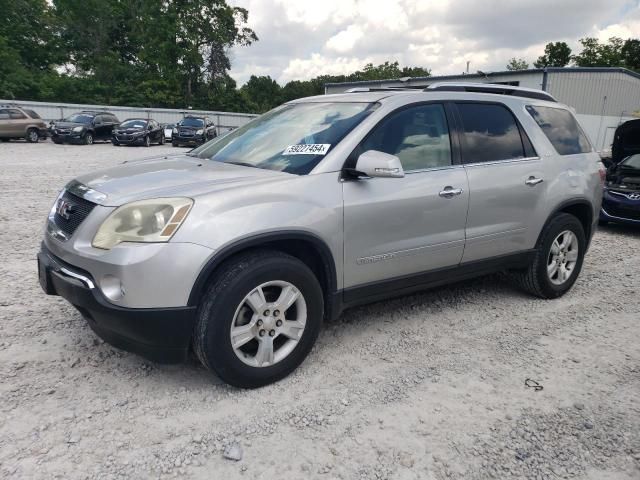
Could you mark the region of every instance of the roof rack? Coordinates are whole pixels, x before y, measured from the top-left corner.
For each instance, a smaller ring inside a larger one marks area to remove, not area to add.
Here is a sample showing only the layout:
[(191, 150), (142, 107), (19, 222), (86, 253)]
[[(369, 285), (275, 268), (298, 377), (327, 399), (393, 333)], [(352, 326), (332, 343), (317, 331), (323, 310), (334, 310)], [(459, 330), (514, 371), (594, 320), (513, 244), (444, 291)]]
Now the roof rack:
[(392, 91), (414, 91), (423, 90), (425, 86), (390, 86), (386, 87), (355, 87), (347, 90), (343, 93), (358, 93), (369, 92)]
[(486, 93), (506, 95), (528, 98), (557, 102), (553, 96), (544, 91), (508, 85), (485, 83), (455, 82), (436, 82), (423, 89), (426, 91), (456, 91), (480, 93)]

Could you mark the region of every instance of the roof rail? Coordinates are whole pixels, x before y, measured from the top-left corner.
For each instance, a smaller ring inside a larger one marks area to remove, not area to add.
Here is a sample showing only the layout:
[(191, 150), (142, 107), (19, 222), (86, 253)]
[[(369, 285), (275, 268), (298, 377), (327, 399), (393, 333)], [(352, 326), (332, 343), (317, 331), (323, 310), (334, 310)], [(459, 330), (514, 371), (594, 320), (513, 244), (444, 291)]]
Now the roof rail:
[(386, 87), (380, 86), (382, 87), (355, 87), (347, 90), (342, 93), (358, 93), (369, 92), (392, 91), (410, 91), (423, 90), (425, 86), (390, 86)]
[(508, 85), (485, 83), (455, 82), (438, 82), (430, 85), (423, 90), (426, 91), (457, 91), (481, 93), (488, 93), (506, 95), (528, 98), (557, 102), (553, 96), (546, 92), (539, 90), (532, 89)]

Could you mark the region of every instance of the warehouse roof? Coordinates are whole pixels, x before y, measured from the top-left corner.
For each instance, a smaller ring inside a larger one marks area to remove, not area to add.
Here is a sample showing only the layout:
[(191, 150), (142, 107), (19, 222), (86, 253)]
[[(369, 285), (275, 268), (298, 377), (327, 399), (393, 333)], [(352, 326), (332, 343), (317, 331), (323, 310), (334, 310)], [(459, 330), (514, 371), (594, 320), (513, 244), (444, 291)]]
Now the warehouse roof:
[[(640, 74), (624, 68), (618, 67), (547, 67), (542, 69), (511, 70), (492, 72), (438, 76), (418, 77), (410, 77), (406, 79), (412, 81), (438, 81), (459, 80), (462, 76), (466, 79), (485, 79), (489, 78), (493, 75), (497, 76), (530, 74), (551, 73), (567, 73), (578, 72), (601, 73), (608, 73), (617, 72), (626, 74), (635, 78), (640, 79)], [(368, 85), (378, 85), (382, 82), (396, 82), (401, 81), (399, 78), (391, 79), (356, 81), (328, 83), (325, 86)]]

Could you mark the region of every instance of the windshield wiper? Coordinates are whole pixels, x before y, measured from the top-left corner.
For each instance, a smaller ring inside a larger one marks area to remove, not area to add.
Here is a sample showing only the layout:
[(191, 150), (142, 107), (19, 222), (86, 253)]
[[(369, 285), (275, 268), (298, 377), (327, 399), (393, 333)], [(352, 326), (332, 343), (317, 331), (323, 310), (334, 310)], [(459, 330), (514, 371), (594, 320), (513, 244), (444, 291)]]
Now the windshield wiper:
[(256, 165), (244, 162), (226, 161), (228, 162), (221, 162), (224, 163), (236, 165), (249, 167), (254, 168), (261, 168), (257, 166)]

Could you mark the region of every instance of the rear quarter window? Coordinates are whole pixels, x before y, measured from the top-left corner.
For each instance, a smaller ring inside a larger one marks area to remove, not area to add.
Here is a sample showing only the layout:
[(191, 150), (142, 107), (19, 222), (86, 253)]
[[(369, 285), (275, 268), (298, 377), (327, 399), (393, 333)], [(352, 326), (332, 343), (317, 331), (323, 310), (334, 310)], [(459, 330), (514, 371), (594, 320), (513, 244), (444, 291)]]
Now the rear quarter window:
[(546, 136), (560, 155), (570, 155), (584, 153), (588, 153), (592, 151), (592, 146), (571, 112), (565, 109), (539, 106), (535, 106), (528, 105), (526, 109), (540, 127)]

